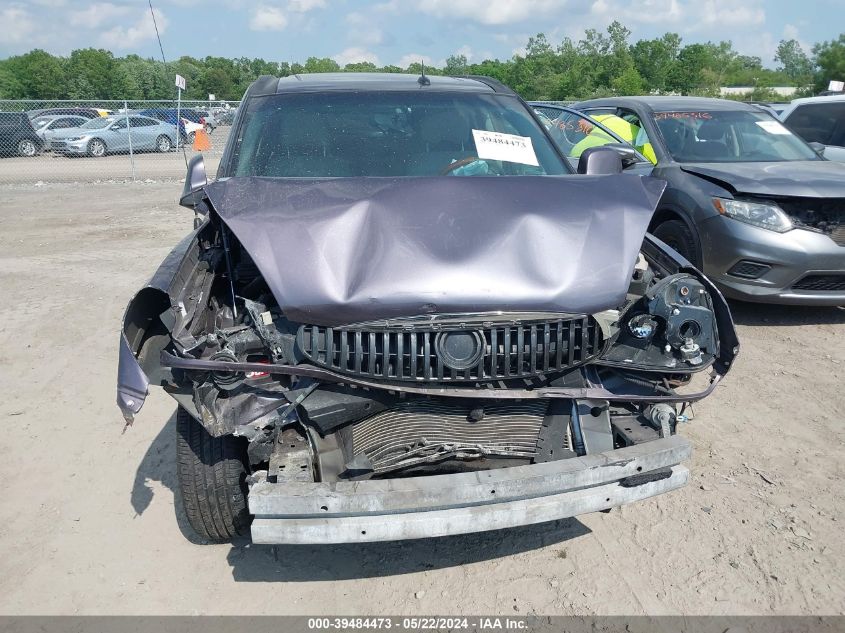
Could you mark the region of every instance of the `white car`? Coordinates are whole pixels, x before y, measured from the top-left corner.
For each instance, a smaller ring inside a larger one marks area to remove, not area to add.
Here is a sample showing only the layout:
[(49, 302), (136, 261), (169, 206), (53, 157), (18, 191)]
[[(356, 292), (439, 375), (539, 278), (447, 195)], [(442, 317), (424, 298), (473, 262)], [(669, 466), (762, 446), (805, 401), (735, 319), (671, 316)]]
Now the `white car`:
[(192, 144), (194, 140), (196, 131), (204, 129), (204, 125), (199, 123), (194, 122), (182, 117), (181, 120), (184, 127), (186, 138), (187, 136), (187, 143)]
[(780, 114), (781, 121), (794, 132), (810, 143), (818, 143), (825, 146), (824, 157), (830, 160), (845, 162), (845, 95), (830, 95), (793, 100)]

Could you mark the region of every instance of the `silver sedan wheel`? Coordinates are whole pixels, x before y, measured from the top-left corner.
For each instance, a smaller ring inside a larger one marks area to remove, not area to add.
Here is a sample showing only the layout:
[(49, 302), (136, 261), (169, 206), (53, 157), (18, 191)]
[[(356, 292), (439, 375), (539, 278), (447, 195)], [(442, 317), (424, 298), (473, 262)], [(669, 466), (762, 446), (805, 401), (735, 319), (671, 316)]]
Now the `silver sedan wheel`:
[(170, 151), (172, 147), (172, 143), (169, 137), (162, 135), (157, 138), (156, 146), (159, 152), (165, 153)]
[(105, 156), (106, 152), (106, 148), (105, 144), (102, 140), (98, 139), (94, 139), (89, 142), (88, 148), (88, 152), (90, 156), (96, 157), (100, 157)]
[(24, 139), (19, 142), (18, 147), (18, 152), (20, 156), (29, 157), (34, 156), (37, 152), (37, 148), (34, 142), (30, 139)]

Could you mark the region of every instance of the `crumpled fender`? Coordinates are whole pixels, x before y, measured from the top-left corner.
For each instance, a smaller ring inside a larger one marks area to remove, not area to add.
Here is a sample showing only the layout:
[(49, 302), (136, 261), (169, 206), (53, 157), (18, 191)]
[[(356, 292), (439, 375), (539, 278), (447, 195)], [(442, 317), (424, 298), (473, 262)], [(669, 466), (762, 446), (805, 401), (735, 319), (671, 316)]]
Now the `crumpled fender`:
[(130, 301), (124, 314), (119, 343), (117, 384), (117, 403), (127, 422), (131, 422), (142, 407), (148, 394), (150, 377), (159, 367), (159, 353), (152, 353), (143, 357), (140, 363), (138, 357), (152, 332), (162, 327), (161, 314), (171, 307), (171, 291), (175, 277), (190, 248), (195, 240), (198, 229), (187, 236), (170, 252), (150, 280)]

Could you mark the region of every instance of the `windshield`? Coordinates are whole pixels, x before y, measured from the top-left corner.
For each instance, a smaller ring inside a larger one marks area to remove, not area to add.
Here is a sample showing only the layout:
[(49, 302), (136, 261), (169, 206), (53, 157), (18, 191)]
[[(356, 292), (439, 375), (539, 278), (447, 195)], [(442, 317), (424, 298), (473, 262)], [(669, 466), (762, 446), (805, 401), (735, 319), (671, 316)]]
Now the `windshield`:
[(541, 127), (517, 98), (503, 95), (447, 92), (345, 92), (286, 94), (251, 99), (247, 105), (233, 157), (234, 176), (315, 177), (478, 175), (557, 175), (569, 172)]
[(32, 125), (35, 130), (39, 129), (45, 126), (50, 123), (54, 119), (47, 117), (37, 118), (32, 121)]
[(114, 122), (114, 119), (99, 117), (98, 118), (90, 119), (80, 126), (81, 128), (90, 129), (95, 129), (104, 128)]
[(773, 162), (807, 160), (821, 160), (814, 151), (779, 122), (767, 113), (740, 110), (736, 111), (694, 111), (658, 112), (653, 115), (665, 142), (666, 149), (677, 162)]

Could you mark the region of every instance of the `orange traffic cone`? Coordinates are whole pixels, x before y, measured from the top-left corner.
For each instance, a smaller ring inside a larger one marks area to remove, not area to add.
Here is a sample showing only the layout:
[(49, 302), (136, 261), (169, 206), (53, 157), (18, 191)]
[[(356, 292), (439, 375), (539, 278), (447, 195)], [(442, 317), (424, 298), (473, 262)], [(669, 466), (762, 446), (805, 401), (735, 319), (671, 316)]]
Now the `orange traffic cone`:
[(203, 129), (199, 129), (194, 132), (194, 140), (192, 148), (195, 151), (211, 150), (211, 142), (208, 133)]

